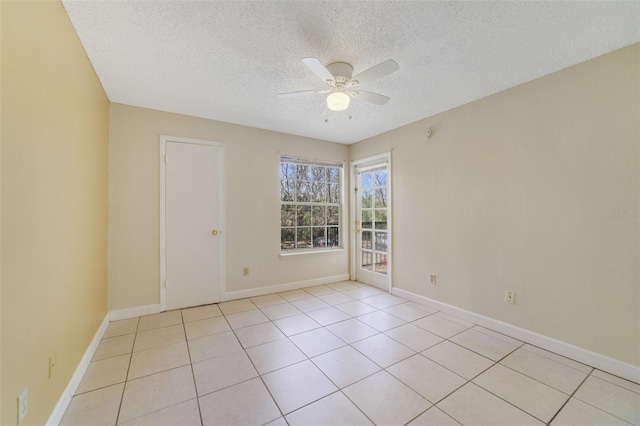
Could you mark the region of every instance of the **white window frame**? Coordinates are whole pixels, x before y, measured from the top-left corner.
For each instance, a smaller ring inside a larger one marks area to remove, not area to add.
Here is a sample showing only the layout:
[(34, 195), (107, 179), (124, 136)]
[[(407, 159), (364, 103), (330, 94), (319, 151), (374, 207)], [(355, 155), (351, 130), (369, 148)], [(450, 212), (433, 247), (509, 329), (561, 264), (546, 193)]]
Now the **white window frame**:
[[(338, 251), (342, 251), (346, 240), (345, 229), (344, 187), (345, 173), (344, 171), (345, 165), (344, 161), (325, 160), (284, 154), (280, 154), (279, 169), (279, 179), (281, 186), (283, 180), (281, 175), (282, 163), (301, 164), (318, 167), (330, 167), (338, 169), (339, 199), (337, 203), (330, 203), (326, 201), (322, 203), (315, 202), (285, 201), (282, 200), (281, 191), (279, 191), (279, 207), (281, 213), (283, 205), (319, 207), (338, 207), (338, 224), (336, 227), (338, 231), (338, 242), (335, 246), (319, 247), (313, 247), (313, 224), (309, 226), (311, 233), (312, 247), (306, 248), (302, 248), (282, 249), (282, 229), (289, 228), (293, 229), (297, 239), (297, 232), (298, 226), (283, 226), (280, 219), (280, 256), (288, 256), (313, 253), (325, 253)], [(329, 240), (328, 230), (331, 226), (327, 223), (323, 226), (325, 229), (325, 241)]]

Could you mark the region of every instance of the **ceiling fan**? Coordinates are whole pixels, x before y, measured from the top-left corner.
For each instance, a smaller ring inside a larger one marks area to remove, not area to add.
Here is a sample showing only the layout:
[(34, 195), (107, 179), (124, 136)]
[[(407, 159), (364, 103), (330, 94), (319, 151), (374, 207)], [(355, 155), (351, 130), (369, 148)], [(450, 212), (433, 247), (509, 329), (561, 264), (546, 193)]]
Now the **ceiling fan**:
[(302, 58), (303, 63), (330, 87), (326, 90), (309, 90), (278, 94), (279, 97), (293, 97), (316, 94), (328, 94), (326, 100), (328, 108), (333, 111), (342, 111), (347, 109), (352, 98), (378, 105), (385, 105), (390, 98), (383, 95), (356, 89), (358, 85), (369, 83), (399, 70), (399, 66), (394, 60), (390, 59), (372, 67), (352, 77), (353, 68), (349, 63), (337, 62), (325, 66), (316, 57)]

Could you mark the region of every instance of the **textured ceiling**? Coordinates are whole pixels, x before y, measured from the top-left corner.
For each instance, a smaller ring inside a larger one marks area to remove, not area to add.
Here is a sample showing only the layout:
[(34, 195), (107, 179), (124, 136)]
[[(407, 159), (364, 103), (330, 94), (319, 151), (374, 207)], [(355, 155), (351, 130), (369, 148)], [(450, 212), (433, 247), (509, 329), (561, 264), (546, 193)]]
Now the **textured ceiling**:
[[(101, 1), (62, 1), (110, 101), (344, 143), (359, 141), (640, 41), (640, 2), (287, 2)], [(326, 110), (323, 96), (278, 98), (277, 93), (326, 88), (325, 84), (302, 63), (302, 57), (317, 57), (325, 64), (339, 61), (353, 64), (354, 75), (389, 58), (401, 65), (399, 71), (360, 88), (392, 97), (388, 104), (380, 106), (354, 101), (347, 111), (338, 113)]]

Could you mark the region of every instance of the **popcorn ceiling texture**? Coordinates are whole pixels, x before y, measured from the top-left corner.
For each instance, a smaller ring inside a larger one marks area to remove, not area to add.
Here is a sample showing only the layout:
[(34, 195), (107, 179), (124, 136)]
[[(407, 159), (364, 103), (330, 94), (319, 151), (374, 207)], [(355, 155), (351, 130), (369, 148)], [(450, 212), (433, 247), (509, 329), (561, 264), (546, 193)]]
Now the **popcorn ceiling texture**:
[[(62, 1), (110, 101), (349, 144), (354, 143), (640, 41), (640, 2), (284, 2)], [(337, 113), (326, 110), (323, 95), (294, 98), (277, 98), (277, 93), (325, 88), (325, 84), (300, 61), (301, 57), (316, 56), (325, 64), (340, 61), (354, 65), (354, 75), (389, 58), (399, 62), (400, 71), (360, 88), (392, 97), (386, 106), (377, 106), (354, 100), (347, 112)]]

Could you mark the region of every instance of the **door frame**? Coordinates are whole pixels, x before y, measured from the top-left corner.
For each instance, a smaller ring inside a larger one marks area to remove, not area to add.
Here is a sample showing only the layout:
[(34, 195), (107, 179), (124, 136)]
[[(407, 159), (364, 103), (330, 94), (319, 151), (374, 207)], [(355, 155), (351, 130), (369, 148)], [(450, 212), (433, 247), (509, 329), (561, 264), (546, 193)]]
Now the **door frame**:
[(166, 163), (166, 148), (167, 142), (202, 145), (220, 148), (219, 180), (220, 184), (219, 222), (220, 254), (219, 262), (220, 296), (221, 302), (225, 292), (225, 237), (224, 202), (225, 198), (224, 189), (224, 143), (197, 139), (160, 135), (160, 155), (159, 159), (160, 167), (160, 196), (159, 200), (160, 220), (160, 280), (159, 284), (160, 294), (160, 309), (162, 312), (166, 311)]
[(350, 190), (349, 205), (350, 211), (349, 215), (350, 219), (350, 236), (349, 240), (352, 248), (351, 252), (350, 279), (354, 281), (357, 279), (357, 268), (359, 267), (357, 260), (357, 249), (358, 251), (355, 227), (355, 221), (358, 220), (357, 216), (357, 195), (355, 191), (357, 182), (356, 169), (358, 167), (383, 163), (387, 163), (387, 195), (388, 199), (387, 220), (387, 290), (390, 294), (392, 290), (393, 255), (392, 254), (393, 241), (392, 222), (392, 174), (391, 151), (384, 153), (358, 160), (352, 160), (350, 166)]

